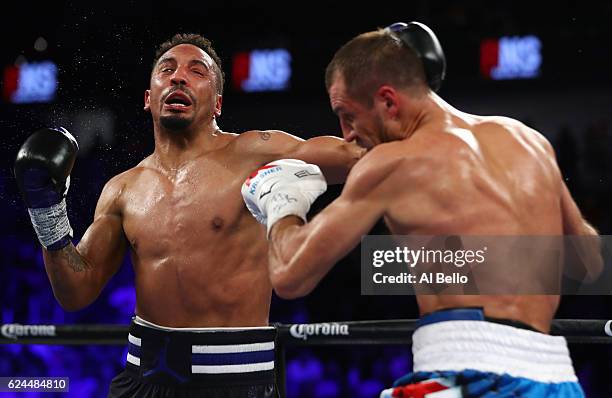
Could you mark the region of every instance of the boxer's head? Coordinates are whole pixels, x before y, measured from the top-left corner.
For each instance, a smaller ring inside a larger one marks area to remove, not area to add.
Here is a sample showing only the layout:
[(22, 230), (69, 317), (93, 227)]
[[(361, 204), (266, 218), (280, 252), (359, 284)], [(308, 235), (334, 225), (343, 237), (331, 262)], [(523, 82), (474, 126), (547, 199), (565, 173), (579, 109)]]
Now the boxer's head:
[(159, 122), (164, 128), (174, 131), (183, 131), (196, 122), (198, 126), (205, 124), (221, 114), (221, 108), (224, 78), (220, 60), (215, 51), (208, 40), (199, 35), (193, 34), (177, 34), (168, 41), (161, 44), (156, 52), (150, 80), (150, 89), (145, 91), (145, 110), (150, 111), (155, 123)]
[(382, 29), (380, 30), (361, 34), (348, 42), (337, 51), (326, 70), (326, 84), (332, 108), (339, 118), (344, 137), (348, 141), (356, 140), (359, 145), (368, 148), (397, 138), (395, 130), (401, 127), (402, 122), (394, 124), (389, 122), (399, 118), (398, 107), (399, 96), (407, 96), (417, 100), (426, 96), (429, 91), (422, 63), (412, 49), (402, 45), (397, 37)]

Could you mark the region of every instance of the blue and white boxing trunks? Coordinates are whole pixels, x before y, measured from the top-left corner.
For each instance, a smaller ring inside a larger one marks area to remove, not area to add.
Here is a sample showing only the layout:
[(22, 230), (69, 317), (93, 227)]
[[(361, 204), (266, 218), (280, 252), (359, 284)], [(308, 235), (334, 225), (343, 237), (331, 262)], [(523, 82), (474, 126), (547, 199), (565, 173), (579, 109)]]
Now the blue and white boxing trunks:
[(128, 350), (125, 370), (112, 380), (107, 397), (114, 398), (140, 398), (159, 397), (188, 398), (192, 397), (223, 398), (243, 397), (276, 398), (274, 366), (274, 346), (276, 331), (273, 327), (217, 328), (170, 328), (157, 325), (136, 316), (131, 323), (128, 338)]
[(577, 380), (573, 367), (566, 341), (563, 337), (549, 335), (488, 320), (481, 309), (468, 309), (439, 310), (421, 318), (413, 337), (413, 355), (414, 371), (396, 381), (393, 388), (381, 392), (380, 398), (503, 398), (507, 397), (542, 398), (584, 398), (584, 394)]

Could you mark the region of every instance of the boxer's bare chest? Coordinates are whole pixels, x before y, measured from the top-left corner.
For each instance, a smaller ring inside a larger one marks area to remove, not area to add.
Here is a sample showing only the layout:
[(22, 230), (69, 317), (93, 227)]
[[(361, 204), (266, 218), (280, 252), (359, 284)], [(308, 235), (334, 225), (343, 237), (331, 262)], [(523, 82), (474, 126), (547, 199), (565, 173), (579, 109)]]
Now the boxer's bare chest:
[(207, 156), (203, 156), (177, 169), (164, 172), (153, 169), (144, 170), (133, 183), (131, 188), (124, 196), (124, 230), (134, 253), (143, 259), (157, 259), (169, 256), (194, 255), (207, 252), (209, 248), (218, 247), (229, 235), (233, 234), (249, 215), (244, 206), (240, 191), (241, 185), (250, 171), (248, 162), (240, 161), (233, 156), (221, 156), (221, 153)]
[(267, 275), (267, 243), (263, 229), (245, 208), (240, 188), (247, 177), (260, 164), (252, 154), (238, 153), (227, 148), (202, 155), (174, 170), (168, 170), (144, 161), (137, 169), (121, 194), (120, 206), (122, 210), (123, 229), (131, 247), (137, 297), (137, 313), (146, 319), (163, 325), (176, 326), (263, 325), (267, 320), (271, 289)]

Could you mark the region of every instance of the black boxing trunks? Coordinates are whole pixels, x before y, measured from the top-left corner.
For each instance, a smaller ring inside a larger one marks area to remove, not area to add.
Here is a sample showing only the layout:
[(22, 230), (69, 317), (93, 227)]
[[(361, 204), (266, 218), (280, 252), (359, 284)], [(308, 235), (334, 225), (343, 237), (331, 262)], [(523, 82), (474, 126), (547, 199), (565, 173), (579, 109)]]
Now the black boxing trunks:
[(164, 328), (135, 316), (131, 324), (128, 339), (128, 352), (125, 370), (111, 381), (108, 398), (129, 397), (181, 397), (242, 398), (277, 397), (274, 373), (274, 343), (276, 330), (272, 327), (222, 328)]

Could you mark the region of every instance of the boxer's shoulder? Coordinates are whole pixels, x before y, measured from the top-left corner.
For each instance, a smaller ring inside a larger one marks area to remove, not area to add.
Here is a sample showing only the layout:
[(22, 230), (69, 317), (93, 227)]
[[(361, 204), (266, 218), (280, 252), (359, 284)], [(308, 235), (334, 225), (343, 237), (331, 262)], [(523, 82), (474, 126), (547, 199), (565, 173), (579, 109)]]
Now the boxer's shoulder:
[(518, 120), (507, 116), (489, 115), (491, 116), (480, 116), (474, 117), (475, 122), (476, 121), (475, 125), (496, 125), (500, 127), (509, 128), (513, 128), (525, 125)]
[(278, 130), (250, 130), (242, 133), (232, 142), (232, 152), (252, 160), (257, 164), (271, 161), (275, 159), (284, 157), (288, 154), (294, 153), (297, 149), (298, 145), (305, 140), (282, 131)]
[(393, 141), (378, 145), (368, 152), (362, 159), (368, 162), (383, 168), (388, 172), (396, 169), (418, 171), (424, 168), (430, 168), (438, 165), (446, 159), (446, 149), (436, 141), (428, 138), (421, 140), (419, 136), (405, 140)]
[(251, 152), (267, 153), (276, 150), (281, 150), (285, 147), (295, 145), (303, 140), (302, 139), (280, 130), (250, 130), (242, 133), (235, 139), (234, 143), (238, 147)]
[(493, 116), (489, 116), (487, 117), (482, 117), (482, 120), (476, 128), (483, 130), (487, 133), (494, 130), (509, 134), (512, 138), (530, 146), (535, 147), (549, 154), (554, 154), (553, 148), (550, 142), (542, 133), (520, 121), (509, 117)]
[(138, 173), (137, 166), (133, 168), (125, 171), (114, 176), (106, 182), (100, 195), (100, 202), (107, 203), (111, 202), (116, 205), (121, 205), (123, 196), (132, 189), (135, 174)]
[(149, 163), (149, 158), (146, 158), (137, 165), (114, 176), (107, 181), (102, 191), (102, 195), (111, 196), (117, 199), (135, 190), (140, 186), (144, 186), (143, 180), (154, 171), (152, 167)]
[(509, 133), (513, 135), (530, 135), (542, 137), (540, 133), (518, 120), (513, 118), (502, 116), (482, 116), (478, 118), (478, 122), (474, 124), (473, 129), (475, 132), (482, 131), (488, 132), (491, 131), (501, 131)]
[(352, 189), (363, 190), (364, 192), (382, 187), (401, 188), (397, 183), (399, 179), (403, 180), (410, 179), (412, 173), (422, 174), (423, 170), (423, 165), (421, 162), (421, 157), (416, 153), (407, 154), (399, 142), (395, 141), (376, 146), (367, 152), (355, 165), (351, 171), (347, 180), (347, 186)]
[(129, 186), (134, 184), (140, 179), (145, 176), (149, 174), (158, 172), (158, 166), (153, 163), (152, 156), (149, 156), (136, 165), (114, 176), (109, 182), (112, 181), (116, 184)]

